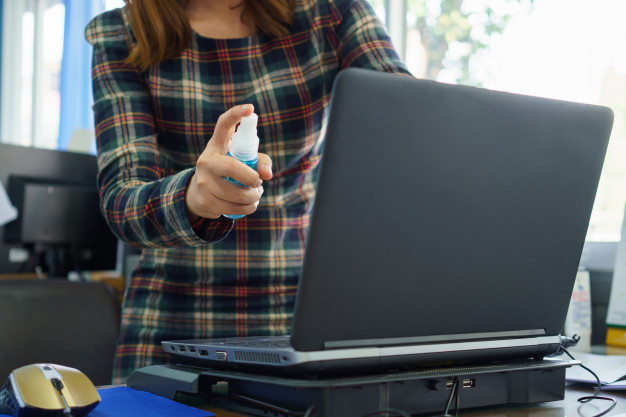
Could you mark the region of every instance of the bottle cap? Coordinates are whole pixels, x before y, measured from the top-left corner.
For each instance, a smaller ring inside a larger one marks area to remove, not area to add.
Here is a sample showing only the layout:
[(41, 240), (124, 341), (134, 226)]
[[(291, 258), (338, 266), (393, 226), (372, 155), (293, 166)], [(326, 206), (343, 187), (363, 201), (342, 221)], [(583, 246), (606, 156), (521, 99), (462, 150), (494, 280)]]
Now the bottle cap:
[(249, 116), (243, 117), (236, 132), (234, 134), (231, 141), (230, 154), (236, 158), (243, 161), (253, 160), (257, 158), (258, 154), (259, 140), (257, 136), (257, 125), (258, 117), (254, 112)]

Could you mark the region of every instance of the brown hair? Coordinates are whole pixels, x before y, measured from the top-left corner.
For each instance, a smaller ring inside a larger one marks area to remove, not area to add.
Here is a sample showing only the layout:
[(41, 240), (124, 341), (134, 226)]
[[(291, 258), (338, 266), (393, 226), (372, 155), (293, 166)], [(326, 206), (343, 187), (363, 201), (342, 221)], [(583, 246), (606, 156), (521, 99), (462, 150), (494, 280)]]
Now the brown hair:
[[(185, 13), (186, 0), (124, 0), (130, 15), (130, 24), (136, 43), (125, 61), (137, 67), (141, 70), (145, 70), (151, 66), (178, 55), (188, 46), (191, 35), (191, 28)], [(295, 0), (242, 0), (245, 8), (241, 18), (250, 18), (251, 25), (261, 32), (273, 37), (278, 37), (286, 35), (292, 22), (295, 4)]]

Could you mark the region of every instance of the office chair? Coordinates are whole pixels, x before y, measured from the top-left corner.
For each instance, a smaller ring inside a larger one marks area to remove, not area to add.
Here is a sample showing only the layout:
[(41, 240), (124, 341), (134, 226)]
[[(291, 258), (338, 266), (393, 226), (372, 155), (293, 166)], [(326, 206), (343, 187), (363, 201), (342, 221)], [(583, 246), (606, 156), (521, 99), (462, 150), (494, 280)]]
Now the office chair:
[(4, 382), (13, 369), (29, 364), (45, 362), (59, 364), (79, 369), (89, 377), (95, 385), (106, 385), (111, 383), (111, 379), (116, 341), (119, 333), (120, 311), (120, 302), (109, 288), (102, 284), (90, 282), (74, 282), (62, 280), (0, 280), (0, 384)]

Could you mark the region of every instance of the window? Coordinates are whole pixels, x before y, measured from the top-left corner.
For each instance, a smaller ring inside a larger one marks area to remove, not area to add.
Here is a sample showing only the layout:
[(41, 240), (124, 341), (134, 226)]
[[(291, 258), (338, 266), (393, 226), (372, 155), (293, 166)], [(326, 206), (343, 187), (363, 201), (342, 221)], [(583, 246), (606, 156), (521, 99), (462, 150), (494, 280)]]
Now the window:
[(54, 141), (58, 132), (59, 106), (59, 79), (63, 40), (64, 7), (61, 0), (15, 0), (3, 2), (3, 21), (2, 116), (2, 138), (10, 138), (8, 142), (46, 147), (54, 147)]
[(124, 5), (124, 0), (104, 0), (105, 4), (105, 10), (110, 10), (114, 8), (123, 7)]
[[(2, 2), (2, 72), (0, 134), (3, 142), (54, 149), (59, 148), (59, 133), (61, 117), (61, 90), (62, 62), (65, 42), (64, 35), (67, 29), (65, 20), (70, 7), (86, 9), (92, 16), (106, 9), (123, 6), (123, 0), (8, 0)], [(78, 27), (74, 33), (79, 33), (82, 41), (82, 28), (86, 22), (77, 22)]]
[(587, 239), (591, 241), (619, 241), (626, 196), (626, 94), (626, 56), (623, 52), (623, 42), (626, 38), (626, 28), (621, 21), (626, 12), (626, 3), (620, 0), (580, 0), (574, 3), (563, 0), (379, 0), (372, 3), (377, 10), (384, 10), (388, 16), (381, 15), (387, 23), (396, 47), (415, 76), (445, 82), (466, 84), (499, 90), (609, 106), (615, 113), (615, 123), (591, 220)]
[[(445, 82), (462, 83), (513, 92), (607, 105), (615, 111), (615, 124), (587, 239), (597, 241), (619, 241), (626, 194), (626, 165), (623, 161), (626, 150), (626, 60), (622, 45), (626, 35), (626, 27), (619, 19), (626, 14), (626, 1), (616, 0), (520, 0), (371, 0), (371, 4), (387, 25), (394, 44), (414, 75)], [(59, 122), (61, 114), (61, 96), (60, 91), (65, 22), (70, 4), (92, 4), (93, 15), (103, 10), (123, 6), (123, 0), (6, 0), (2, 3), (2, 71), (0, 137), (2, 141), (51, 148), (59, 147)]]

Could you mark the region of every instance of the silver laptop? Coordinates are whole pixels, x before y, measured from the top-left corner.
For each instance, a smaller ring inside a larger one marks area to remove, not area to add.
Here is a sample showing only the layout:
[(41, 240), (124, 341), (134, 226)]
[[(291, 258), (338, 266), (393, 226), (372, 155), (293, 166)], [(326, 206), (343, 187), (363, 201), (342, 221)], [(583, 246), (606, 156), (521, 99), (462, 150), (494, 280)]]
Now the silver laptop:
[(166, 341), (161, 344), (177, 361), (246, 371), (315, 374), (330, 372), (371, 372), (445, 363), (487, 362), (518, 358), (541, 358), (559, 351), (562, 331), (614, 117), (608, 108), (439, 83), (360, 69), (346, 69), (338, 75), (333, 91), (318, 189), (290, 336)]

